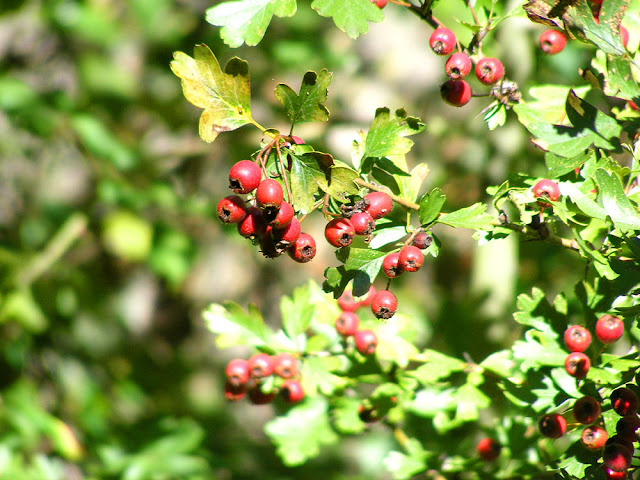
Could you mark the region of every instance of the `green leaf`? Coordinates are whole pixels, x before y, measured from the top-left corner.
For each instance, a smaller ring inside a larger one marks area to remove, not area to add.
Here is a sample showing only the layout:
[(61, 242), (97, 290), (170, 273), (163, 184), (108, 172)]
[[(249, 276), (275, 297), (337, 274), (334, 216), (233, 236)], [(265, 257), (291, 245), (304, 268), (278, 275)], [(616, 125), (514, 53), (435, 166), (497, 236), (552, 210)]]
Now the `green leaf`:
[(384, 258), (387, 254), (386, 252), (365, 248), (348, 247), (339, 250), (336, 254), (337, 258), (344, 263), (344, 267), (346, 271), (360, 271), (367, 275), (371, 283), (373, 282), (381, 269)]
[(328, 178), (318, 180), (319, 188), (336, 200), (343, 203), (349, 201), (349, 196), (355, 195), (359, 192), (359, 188), (354, 182), (359, 176), (357, 172), (347, 165), (336, 160), (334, 165), (330, 169)]
[(427, 453), (423, 448), (419, 440), (410, 438), (403, 445), (405, 452), (391, 451), (383, 461), (384, 464), (388, 471), (392, 473), (394, 479), (399, 480), (404, 480), (412, 478), (413, 476), (426, 470), (427, 466)]
[(215, 56), (205, 44), (195, 46), (193, 58), (182, 52), (174, 52), (174, 59), (171, 63), (171, 69), (176, 76), (180, 77), (184, 96), (191, 104), (204, 109), (200, 117), (199, 132), (200, 137), (206, 142), (213, 142), (220, 132), (231, 131), (251, 122), (249, 73), (247, 62), (236, 57), (229, 60), (226, 64), (223, 72)]
[(442, 216), (436, 222), (458, 228), (479, 229), (489, 227), (493, 221), (493, 217), (485, 212), (487, 207), (485, 204), (477, 203), (469, 207), (466, 207)]
[(340, 397), (336, 399), (332, 409), (333, 419), (333, 425), (340, 433), (353, 435), (358, 434), (364, 431), (367, 425), (360, 419), (359, 412), (359, 407), (361, 406), (361, 402), (358, 398)]
[(400, 196), (412, 202), (416, 200), (419, 192), (424, 181), (429, 175), (429, 168), (426, 163), (420, 163), (410, 171), (410, 177), (402, 176), (403, 175), (396, 177), (400, 190)]
[(591, 63), (591, 71), (585, 72), (584, 77), (603, 91), (605, 95), (628, 100), (636, 99), (640, 96), (637, 82), (634, 80), (631, 69), (631, 64), (626, 58), (615, 55), (606, 55), (602, 50), (597, 50), (596, 54)]
[(376, 351), (376, 359), (383, 361), (392, 361), (402, 367), (406, 367), (409, 362), (418, 352), (417, 348), (410, 342), (401, 336), (401, 332), (407, 329), (410, 323), (413, 319), (406, 315), (396, 314), (392, 318), (381, 324), (375, 329), (379, 342)]
[(290, 467), (300, 465), (320, 454), (320, 448), (324, 445), (331, 445), (337, 443), (339, 439), (338, 435), (331, 428), (327, 411), (327, 401), (322, 397), (314, 397), (306, 400), (301, 404), (291, 409), (286, 415), (277, 417), (265, 424), (265, 432), (276, 446), (277, 452), (284, 464)]
[(311, 301), (311, 292), (309, 291), (308, 284), (295, 289), (293, 293), (292, 297), (282, 296), (280, 303), (280, 310), (284, 330), (291, 339), (296, 340), (302, 335), (303, 337), (314, 315), (315, 306)]
[(407, 236), (406, 226), (402, 225), (378, 228), (379, 221), (376, 221), (376, 229), (373, 237), (369, 243), (370, 249), (378, 249), (383, 246), (397, 241)]
[(445, 355), (435, 350), (425, 349), (419, 356), (415, 356), (412, 360), (419, 361), (424, 361), (423, 365), (414, 370), (405, 372), (407, 375), (417, 379), (423, 386), (428, 386), (448, 377), (455, 372), (462, 372), (467, 366), (465, 362), (456, 358)]
[[(552, 124), (562, 124), (563, 120), (566, 116), (565, 108), (567, 96), (571, 88), (567, 86), (557, 85), (539, 85), (530, 88), (528, 93), (534, 100), (523, 101), (513, 107), (518, 116), (519, 121), (526, 127), (531, 124), (547, 123)], [(572, 89), (583, 98), (591, 88), (591, 86), (585, 86)]]
[(315, 152), (310, 152), (302, 155), (297, 155), (290, 153), (288, 157), (291, 161), (291, 177), (292, 203), (295, 209), (303, 215), (313, 210), (315, 200), (314, 196), (318, 190), (318, 182), (326, 177), (333, 162), (331, 158)]
[(487, 124), (489, 130), (493, 130), (498, 127), (504, 125), (506, 121), (506, 107), (501, 103), (496, 103), (492, 108), (488, 110), (484, 116), (484, 120)]
[(323, 17), (332, 17), (334, 22), (338, 28), (346, 33), (352, 38), (357, 38), (360, 34), (368, 32), (368, 22), (372, 22), (379, 23), (385, 18), (380, 9), (368, 0), (350, 0), (348, 3), (343, 0), (314, 0), (310, 6)]
[(206, 13), (206, 21), (217, 26), (221, 26), (221, 37), (225, 43), (231, 47), (239, 47), (244, 43), (250, 46), (255, 46), (261, 41), (274, 14), (279, 17), (286, 17), (293, 16), (296, 12), (296, 0), (237, 0), (224, 2), (208, 9)]
[(602, 201), (603, 207), (606, 213), (612, 220), (616, 228), (624, 232), (636, 230), (640, 230), (640, 214), (626, 196), (622, 185), (619, 178), (614, 174), (610, 174), (603, 169), (598, 169), (595, 173), (596, 181), (599, 191), (599, 195)]
[(516, 366), (514, 359), (512, 350), (507, 350), (505, 349), (492, 353), (481, 362), (480, 366), (502, 377), (507, 378), (513, 376)]
[(322, 104), (327, 98), (327, 90), (332, 78), (332, 74), (325, 69), (318, 73), (310, 71), (304, 75), (299, 94), (297, 94), (288, 86), (284, 84), (277, 84), (275, 91), (275, 95), (278, 100), (285, 108), (286, 113), (292, 124), (317, 121), (327, 121), (329, 116), (329, 110)]
[(517, 300), (517, 305), (518, 311), (514, 313), (514, 319), (520, 324), (534, 328), (544, 333), (548, 338), (558, 338), (566, 327), (567, 323), (566, 316), (559, 313), (550, 305), (541, 289), (534, 287), (532, 290), (532, 295), (522, 294), (518, 295)]
[(593, 158), (595, 154), (592, 150), (580, 154), (575, 157), (567, 158), (549, 153), (545, 153), (545, 161), (548, 171), (548, 178), (557, 178), (573, 171), (577, 168), (580, 168), (584, 163)]
[(428, 225), (436, 220), (445, 202), (446, 197), (442, 192), (440, 188), (435, 188), (432, 190), (424, 194), (419, 202), (419, 219), (422, 226)]
[(525, 341), (516, 341), (513, 347), (514, 357), (518, 359), (522, 360), (521, 367), (522, 371), (527, 371), (531, 369), (537, 369), (544, 366), (562, 366), (567, 355), (566, 351), (561, 348), (556, 342), (537, 330), (530, 330), (525, 333)]
[(576, 185), (570, 182), (564, 182), (559, 184), (562, 195), (571, 199), (582, 212), (591, 217), (604, 221), (607, 217), (606, 212), (603, 207), (593, 200), (587, 195), (582, 192)]
[(576, 130), (589, 132), (595, 147), (606, 149), (619, 149), (620, 145), (620, 136), (622, 128), (617, 121), (592, 105), (580, 98), (575, 91), (570, 90), (567, 99), (566, 109), (567, 115)]
[(467, 422), (477, 420), (479, 415), (479, 409), (483, 409), (489, 407), (491, 403), (491, 399), (475, 386), (468, 383), (466, 383), (455, 391), (454, 395), (454, 399), (456, 402), (456, 412), (455, 419), (456, 421)]
[(203, 311), (203, 318), (208, 329), (213, 333), (219, 335), (216, 340), (216, 344), (221, 348), (235, 346), (241, 344), (253, 346), (261, 346), (268, 345), (272, 334), (271, 330), (265, 324), (259, 311), (251, 304), (248, 312), (243, 309), (238, 305), (232, 302), (225, 302), (225, 305), (215, 304), (211, 304), (207, 309)]
[[(413, 141), (405, 137), (409, 135), (414, 135), (424, 130), (425, 126), (418, 118), (407, 116), (405, 109), (399, 109), (394, 112), (393, 116), (390, 115), (390, 111), (387, 107), (377, 109), (375, 116), (366, 138), (364, 153), (362, 159), (373, 157), (377, 158), (382, 157), (387, 157), (391, 155), (403, 155), (409, 152), (413, 145)], [(402, 171), (406, 170), (406, 163), (397, 165)]]
[(301, 375), (303, 388), (308, 395), (313, 395), (319, 391), (325, 395), (330, 395), (337, 389), (343, 388), (348, 383), (345, 379), (330, 372), (341, 369), (341, 362), (339, 358), (335, 357), (308, 357), (303, 363)]

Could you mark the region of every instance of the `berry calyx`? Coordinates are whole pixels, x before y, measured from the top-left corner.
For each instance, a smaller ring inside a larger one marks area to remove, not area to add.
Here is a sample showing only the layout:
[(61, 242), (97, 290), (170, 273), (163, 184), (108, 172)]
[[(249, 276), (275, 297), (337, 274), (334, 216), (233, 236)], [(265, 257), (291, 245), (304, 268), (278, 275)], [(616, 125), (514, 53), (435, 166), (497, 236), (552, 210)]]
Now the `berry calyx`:
[(621, 416), (625, 416), (637, 413), (639, 406), (639, 401), (637, 396), (631, 389), (624, 387), (620, 387), (613, 391), (610, 396), (611, 405), (616, 413)]
[(420, 249), (416, 247), (411, 245), (407, 245), (402, 248), (399, 253), (398, 262), (399, 265), (403, 271), (411, 272), (415, 272), (419, 270), (423, 264), (424, 257)]
[(310, 234), (302, 232), (297, 239), (291, 246), (289, 250), (289, 256), (295, 261), (299, 263), (307, 263), (315, 257), (316, 251), (316, 243), (314, 238)]
[(615, 472), (625, 472), (630, 466), (632, 458), (632, 452), (624, 445), (617, 443), (612, 443), (605, 446), (603, 454), (603, 461), (607, 468)]
[(383, 273), (389, 278), (394, 278), (398, 276), (403, 273), (403, 269), (399, 262), (400, 252), (392, 252), (387, 254), (383, 260), (382, 267)]
[(383, 192), (371, 192), (364, 196), (364, 199), (368, 204), (365, 210), (375, 220), (385, 217), (386, 215), (390, 213), (393, 207), (393, 203), (389, 195)]
[(368, 212), (364, 211), (363, 212), (359, 212), (352, 215), (349, 220), (353, 226), (356, 235), (369, 235), (374, 231), (375, 227), (375, 221), (371, 215)]
[(536, 198), (539, 205), (548, 207), (552, 205), (546, 200), (557, 201), (560, 197), (561, 193), (558, 184), (552, 180), (544, 179), (539, 181), (534, 185), (532, 189), (534, 197)]
[(560, 52), (565, 48), (567, 41), (565, 35), (561, 32), (557, 30), (553, 29), (548, 29), (541, 34), (539, 38), (539, 42), (542, 50), (546, 55), (552, 55), (556, 54)]
[(304, 399), (305, 393), (301, 384), (300, 381), (293, 379), (289, 379), (284, 381), (280, 387), (280, 392), (284, 399), (289, 403), (298, 403)]
[(476, 65), (475, 70), (476, 75), (479, 81), (485, 85), (493, 85), (504, 77), (504, 68), (502, 64), (498, 59), (491, 57), (486, 57), (479, 60)]
[(283, 190), (281, 184), (275, 180), (267, 178), (261, 181), (256, 190), (256, 199), (258, 207), (264, 210), (278, 210), (283, 200)]
[(233, 165), (229, 173), (229, 188), (238, 194), (244, 194), (249, 193), (256, 189), (260, 183), (262, 175), (260, 168), (257, 164), (249, 160), (242, 160)]
[(249, 368), (247, 360), (237, 358), (231, 360), (227, 365), (225, 370), (225, 374), (227, 378), (227, 382), (231, 385), (237, 387), (245, 384), (249, 379)]
[(354, 337), (356, 348), (361, 354), (366, 356), (374, 353), (378, 343), (378, 339), (376, 334), (372, 330), (368, 329), (364, 329), (362, 330), (358, 330), (354, 335)]
[(349, 220), (345, 218), (336, 218), (329, 221), (325, 227), (325, 239), (333, 246), (339, 248), (349, 246), (353, 240), (355, 233), (355, 229)]
[(262, 391), (259, 384), (254, 387), (250, 389), (248, 393), (250, 402), (255, 405), (264, 405), (272, 402), (276, 395), (275, 391), (266, 393)]
[(581, 438), (581, 442), (587, 449), (592, 450), (599, 450), (604, 447), (606, 442), (608, 438), (608, 434), (602, 427), (593, 425), (585, 428), (582, 433)]
[(371, 303), (371, 310), (376, 317), (382, 319), (389, 319), (394, 315), (397, 309), (397, 299), (393, 293), (388, 290), (379, 290), (373, 297)]
[(428, 248), (433, 242), (433, 237), (426, 232), (418, 232), (414, 237), (412, 241), (412, 245), (422, 250)]
[(217, 206), (217, 213), (218, 217), (223, 223), (230, 224), (236, 224), (242, 221), (247, 215), (246, 205), (244, 199), (236, 195), (231, 195), (220, 200)]
[(539, 421), (538, 425), (540, 433), (546, 437), (551, 438), (558, 438), (562, 436), (566, 432), (566, 428), (567, 424), (563, 416), (556, 414), (545, 414)]
[(595, 333), (598, 340), (604, 344), (609, 344), (614, 343), (620, 339), (624, 332), (624, 323), (620, 318), (612, 315), (607, 314), (600, 317), (596, 322), (595, 329)]
[(273, 359), (270, 355), (263, 353), (256, 353), (249, 358), (248, 362), (248, 366), (249, 374), (251, 378), (257, 378), (257, 379), (266, 377), (272, 374), (274, 366)]
[(487, 461), (492, 461), (496, 459), (499, 455), (501, 449), (501, 445), (495, 440), (491, 438), (486, 437), (481, 439), (478, 443), (476, 447), (477, 452), (481, 458)]
[(343, 311), (338, 317), (335, 322), (335, 326), (336, 330), (341, 336), (345, 337), (352, 336), (358, 331), (359, 323), (359, 318), (354, 312), (350, 311)]
[(585, 327), (578, 325), (571, 325), (564, 331), (564, 343), (571, 352), (584, 352), (589, 346), (592, 340), (590, 332)]
[(437, 55), (450, 55), (456, 46), (456, 38), (453, 32), (445, 27), (438, 27), (432, 33), (429, 40), (430, 47)]
[(448, 76), (452, 79), (458, 79), (466, 77), (470, 73), (472, 66), (471, 60), (467, 54), (460, 52), (456, 52), (451, 55), (447, 61), (445, 65), (445, 71)]
[(246, 384), (235, 385), (227, 381), (224, 386), (224, 395), (226, 400), (231, 401), (238, 401), (245, 397), (246, 393)]
[(467, 104), (471, 98), (472, 93), (470, 85), (464, 80), (453, 80), (451, 79), (441, 85), (440, 91), (442, 99), (451, 106), (461, 107)]
[(262, 237), (266, 230), (267, 225), (262, 214), (261, 210), (255, 207), (250, 207), (247, 211), (247, 215), (242, 221), (237, 224), (238, 233), (243, 237), (252, 239)]
[(566, 358), (564, 363), (566, 372), (575, 378), (580, 379), (585, 378), (590, 368), (591, 363), (588, 356), (581, 352), (571, 352)]
[(592, 397), (588, 396), (584, 396), (576, 401), (573, 408), (573, 414), (576, 421), (582, 424), (587, 425), (593, 424), (597, 420), (600, 415), (601, 410), (600, 403)]
[(273, 358), (273, 366), (274, 364), (273, 372), (280, 377), (287, 379), (292, 378), (297, 376), (298, 372), (298, 367), (296, 358), (292, 355), (288, 353), (280, 353)]

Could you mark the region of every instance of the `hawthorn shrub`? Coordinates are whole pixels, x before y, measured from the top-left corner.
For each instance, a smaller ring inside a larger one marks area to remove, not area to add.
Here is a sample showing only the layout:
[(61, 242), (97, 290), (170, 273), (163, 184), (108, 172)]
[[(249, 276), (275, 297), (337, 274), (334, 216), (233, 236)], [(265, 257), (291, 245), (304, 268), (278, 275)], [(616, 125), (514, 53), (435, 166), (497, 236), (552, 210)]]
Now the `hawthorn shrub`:
[[(638, 61), (638, 6), (624, 0), (587, 1), (455, 2), (473, 17), (472, 24), (454, 17), (436, 18), (437, 0), (344, 1), (314, 0), (310, 7), (353, 39), (367, 31), (369, 22), (381, 22), (391, 9), (406, 9), (433, 31), (425, 36), (424, 49), (443, 57), (441, 100), (474, 116), (479, 109), (489, 130), (499, 129), (511, 117), (525, 129), (544, 162), (544, 177), (532, 174), (540, 168), (513, 172), (485, 190), (491, 198), (448, 211), (445, 184), (424, 189), (430, 165), (412, 158), (413, 135), (425, 134), (429, 119), (416, 118), (402, 108), (381, 106), (372, 112), (369, 129), (354, 132), (349, 161), (292, 134), (301, 123), (331, 121), (327, 106), (333, 74), (326, 70), (304, 72), (298, 90), (279, 82), (274, 92), (289, 126), (276, 128), (280, 120), (252, 116), (248, 62), (234, 56), (223, 66), (206, 44), (195, 45), (193, 55), (176, 51), (170, 68), (180, 78), (185, 99), (203, 110), (199, 123), (199, 136), (208, 143), (245, 125), (259, 129), (262, 139), (251, 158), (232, 158), (232, 162), (252, 163), (251, 189), (239, 189), (236, 173), (230, 174), (230, 189), (239, 196), (227, 197), (237, 211), (218, 213), (223, 223), (237, 223), (240, 235), (248, 238), (267, 259), (294, 263), (287, 268), (305, 269), (314, 259), (316, 244), (327, 241), (335, 251), (336, 265), (324, 265), (324, 279), (313, 278), (280, 300), (280, 327), (266, 322), (256, 307), (229, 302), (208, 306), (202, 316), (220, 347), (245, 345), (248, 360), (234, 358), (227, 368), (227, 399), (262, 404), (283, 401), (283, 410), (263, 427), (285, 465), (299, 466), (348, 436), (361, 434), (380, 423), (397, 443), (382, 462), (394, 478), (543, 478), (554, 473), (563, 478), (629, 478), (640, 464), (632, 455), (637, 445), (637, 384), (640, 299), (640, 169)], [(440, 352), (436, 340), (426, 345), (407, 305), (392, 292), (400, 276), (422, 295), (428, 295), (418, 271), (448, 249), (441, 228), (468, 229), (480, 245), (513, 236), (579, 257), (584, 271), (577, 284), (566, 284), (553, 296), (537, 287), (518, 295), (513, 320), (521, 327), (511, 346), (479, 359)], [(541, 54), (560, 60), (567, 47), (582, 49), (590, 59), (580, 66), (578, 83), (567, 85), (516, 81), (498, 57), (497, 32), (510, 22), (525, 18), (539, 26)], [(286, 18), (296, 14), (296, 0), (224, 0), (205, 14), (229, 47), (259, 44), (274, 16)], [(325, 218), (325, 239), (302, 234), (310, 216)], [(286, 376), (277, 370), (281, 358), (287, 358)]]

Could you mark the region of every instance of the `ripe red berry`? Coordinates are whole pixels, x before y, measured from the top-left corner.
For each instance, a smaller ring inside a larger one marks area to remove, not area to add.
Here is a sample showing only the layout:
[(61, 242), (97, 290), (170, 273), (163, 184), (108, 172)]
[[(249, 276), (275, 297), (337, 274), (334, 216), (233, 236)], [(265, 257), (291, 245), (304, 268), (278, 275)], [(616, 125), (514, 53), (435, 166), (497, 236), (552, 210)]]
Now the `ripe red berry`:
[(368, 212), (364, 211), (353, 214), (349, 219), (354, 228), (355, 234), (358, 235), (369, 235), (374, 231), (375, 227), (375, 221), (371, 215)]
[(475, 68), (475, 72), (478, 80), (485, 85), (493, 85), (504, 77), (504, 68), (502, 64), (498, 59), (490, 57), (485, 57), (478, 61)]
[(538, 424), (539, 430), (544, 437), (553, 438), (558, 438), (562, 436), (566, 432), (566, 428), (567, 424), (565, 418), (558, 414), (546, 414), (540, 419)]
[(430, 37), (429, 43), (432, 50), (439, 55), (449, 55), (454, 49), (456, 45), (456, 38), (454, 33), (450, 30), (444, 27), (437, 27)]
[(637, 436), (636, 432), (640, 427), (640, 419), (636, 414), (632, 414), (621, 417), (616, 424), (616, 434), (622, 438), (632, 443), (637, 441)]
[(394, 278), (398, 276), (403, 273), (402, 267), (399, 263), (400, 252), (392, 252), (387, 254), (383, 260), (382, 267), (383, 272), (386, 276), (390, 278)]
[(440, 91), (442, 99), (447, 103), (453, 106), (461, 107), (467, 104), (471, 98), (472, 93), (470, 85), (464, 80), (453, 80), (451, 79), (441, 85)]
[(552, 55), (556, 54), (560, 52), (565, 48), (567, 41), (565, 35), (561, 32), (557, 30), (553, 29), (548, 29), (541, 34), (539, 38), (540, 47), (544, 53), (548, 55)]
[(275, 229), (281, 229), (287, 227), (290, 223), (294, 217), (295, 213), (293, 208), (289, 202), (282, 201), (278, 210), (271, 212), (270, 211), (271, 217), (265, 216), (265, 218), (270, 226), (271, 226)]
[(613, 391), (610, 396), (610, 400), (613, 408), (616, 413), (621, 416), (625, 416), (637, 413), (639, 405), (639, 401), (637, 396), (631, 389), (624, 387), (620, 387)]
[(373, 331), (368, 329), (358, 330), (354, 335), (355, 344), (358, 351), (363, 355), (371, 355), (374, 353), (378, 343), (378, 339), (376, 335)]
[(620, 339), (624, 332), (624, 322), (618, 317), (607, 314), (601, 317), (596, 321), (595, 330), (595, 334), (599, 341), (605, 344), (609, 344), (614, 343)]
[(252, 404), (257, 405), (262, 405), (267, 404), (272, 402), (275, 397), (276, 393), (274, 392), (268, 392), (266, 393), (262, 391), (259, 384), (249, 390), (249, 399)]
[(340, 315), (335, 322), (335, 326), (336, 330), (341, 336), (346, 337), (354, 335), (357, 331), (359, 326), (359, 318), (354, 312), (350, 311), (343, 311)]
[(445, 71), (448, 76), (453, 79), (458, 79), (466, 77), (470, 73), (472, 66), (471, 60), (467, 54), (460, 52), (456, 52), (451, 55), (447, 61), (445, 65)]
[(232, 224), (236, 224), (244, 220), (247, 214), (245, 202), (242, 198), (236, 195), (231, 195), (220, 200), (217, 206), (217, 213), (218, 217), (223, 223)]
[(307, 263), (315, 257), (316, 251), (316, 244), (314, 238), (309, 234), (302, 232), (297, 239), (291, 246), (289, 250), (289, 256), (295, 261), (299, 263)]
[(564, 331), (564, 343), (571, 352), (584, 352), (589, 346), (591, 342), (591, 334), (585, 327), (578, 325), (571, 325)]
[(586, 376), (590, 368), (591, 363), (589, 357), (583, 353), (579, 352), (571, 352), (566, 358), (564, 363), (566, 372), (572, 376), (578, 379), (582, 379)]
[(292, 355), (288, 353), (280, 353), (273, 358), (274, 369), (273, 370), (274, 373), (282, 378), (286, 379), (296, 377), (298, 373), (298, 369), (297, 362), (296, 358)]
[(624, 445), (617, 443), (612, 443), (605, 446), (603, 454), (603, 463), (611, 470), (617, 472), (624, 472), (629, 468), (632, 458), (632, 452)]
[(557, 183), (551, 180), (545, 179), (539, 181), (534, 185), (532, 189), (534, 197), (537, 199), (537, 203), (542, 206), (552, 206), (547, 201), (547, 199), (555, 202), (559, 199), (561, 194), (559, 187)]
[(229, 188), (232, 189), (235, 193), (242, 194), (250, 193), (257, 188), (261, 180), (262, 174), (259, 166), (252, 161), (246, 160), (242, 160), (233, 165), (229, 173)]
[(429, 247), (433, 242), (433, 237), (426, 232), (420, 232), (415, 235), (412, 242), (412, 245), (420, 249), (425, 249)]
[(373, 313), (377, 318), (388, 319), (394, 315), (397, 309), (397, 299), (393, 293), (388, 290), (380, 290), (373, 296), (371, 304), (371, 309)]
[(601, 410), (600, 403), (592, 397), (588, 396), (584, 396), (576, 401), (573, 408), (573, 414), (576, 421), (582, 424), (587, 425), (593, 424), (599, 417)]
[(627, 29), (624, 26), (620, 25), (620, 35), (621, 41), (624, 47), (626, 48), (628, 44), (629, 38), (629, 33)]
[(616, 472), (610, 469), (603, 463), (602, 465), (602, 469), (604, 473), (607, 480), (625, 480), (627, 479), (627, 475), (626, 471), (620, 472)]
[(400, 250), (399, 255), (398, 262), (403, 271), (410, 272), (415, 272), (419, 270), (423, 264), (424, 257), (420, 249), (416, 247), (411, 245), (407, 245)]
[(349, 220), (345, 218), (335, 218), (329, 221), (325, 227), (325, 238), (333, 246), (338, 248), (350, 245), (353, 240), (355, 233), (355, 229)]
[(599, 450), (604, 447), (606, 442), (608, 438), (608, 434), (602, 427), (594, 425), (585, 428), (582, 433), (581, 438), (581, 442), (587, 449), (592, 450)]
[(227, 365), (225, 370), (225, 374), (229, 383), (234, 386), (239, 386), (245, 384), (249, 379), (249, 368), (247, 360), (237, 358), (231, 360)]
[(496, 459), (499, 455), (501, 449), (501, 445), (495, 440), (491, 438), (485, 437), (480, 440), (477, 445), (476, 449), (480, 457), (486, 461), (492, 461)]
[(263, 353), (256, 353), (250, 357), (248, 361), (248, 365), (249, 373), (251, 378), (263, 378), (268, 376), (272, 374), (274, 366), (273, 358), (267, 354)]
[(225, 398), (229, 401), (238, 401), (242, 399), (246, 394), (246, 384), (235, 385), (227, 381), (224, 387), (224, 394)]
[(261, 181), (256, 190), (256, 199), (258, 206), (263, 210), (268, 209), (277, 210), (280, 206), (283, 200), (283, 190), (281, 184), (275, 180), (267, 178)]
[(247, 215), (242, 221), (237, 224), (238, 233), (245, 238), (259, 238), (265, 233), (267, 224), (266, 226), (261, 210), (255, 207), (250, 207), (247, 211)]
[(384, 217), (392, 211), (393, 203), (389, 195), (383, 192), (369, 192), (364, 198), (368, 204), (365, 210), (368, 213), (376, 220)]
[(304, 399), (305, 393), (301, 384), (298, 380), (292, 379), (288, 379), (283, 382), (280, 387), (280, 392), (284, 399), (289, 403), (298, 403)]
[(342, 311), (348, 311), (355, 312), (361, 306), (359, 301), (356, 300), (353, 296), (352, 290), (344, 290), (340, 297), (339, 297), (337, 301), (339, 306)]
[(301, 226), (299, 221), (294, 217), (286, 227), (276, 230), (275, 228), (270, 230), (270, 234), (274, 243), (275, 249), (281, 253), (295, 243), (301, 234)]
[(373, 3), (379, 8), (381, 9), (385, 8), (388, 2), (388, 0), (369, 0)]
[(634, 102), (633, 101), (629, 101), (628, 104), (631, 109), (636, 111), (640, 111), (640, 107)]

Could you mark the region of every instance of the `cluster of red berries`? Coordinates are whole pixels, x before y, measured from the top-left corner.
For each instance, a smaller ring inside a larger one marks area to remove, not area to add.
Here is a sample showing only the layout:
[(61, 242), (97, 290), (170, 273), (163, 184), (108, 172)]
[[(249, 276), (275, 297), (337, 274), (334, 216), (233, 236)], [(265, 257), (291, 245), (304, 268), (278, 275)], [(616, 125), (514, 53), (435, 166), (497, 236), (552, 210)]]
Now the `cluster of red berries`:
[[(233, 359), (228, 363), (225, 370), (226, 380), (224, 390), (226, 398), (231, 401), (239, 401), (247, 395), (251, 403), (258, 405), (266, 404), (272, 402), (278, 391), (287, 403), (297, 403), (304, 399), (305, 393), (299, 380), (298, 363), (295, 357), (287, 353), (283, 353), (273, 356), (263, 353), (256, 353), (247, 360), (239, 358)], [(264, 389), (267, 379), (272, 376), (276, 376), (278, 380), (268, 383), (274, 387), (265, 392)]]
[(374, 354), (378, 343), (378, 338), (374, 331), (369, 329), (360, 329), (360, 321), (356, 311), (361, 308), (372, 305), (373, 299), (381, 292), (376, 292), (375, 288), (371, 286), (366, 296), (360, 300), (354, 298), (351, 290), (346, 290), (338, 299), (338, 304), (342, 311), (335, 321), (335, 327), (337, 332), (344, 338), (353, 337), (356, 349), (363, 355), (367, 356)]
[[(472, 95), (472, 90), (469, 84), (464, 78), (471, 72), (473, 65), (472, 59), (468, 54), (461, 51), (452, 53), (458, 43), (454, 32), (441, 25), (432, 32), (429, 42), (431, 48), (437, 55), (450, 55), (445, 65), (445, 71), (449, 78), (441, 87), (441, 96), (446, 103), (455, 106), (460, 107), (468, 103)], [(482, 84), (488, 86), (496, 84), (504, 77), (504, 67), (498, 59), (491, 57), (485, 57), (475, 61), (475, 75)]]
[[(301, 231), (301, 225), (295, 214), (293, 206), (284, 200), (283, 188), (277, 180), (263, 177), (262, 171), (258, 163), (248, 160), (242, 160), (233, 165), (229, 173), (229, 188), (236, 194), (225, 197), (217, 204), (217, 213), (220, 220), (228, 224), (236, 224), (239, 235), (258, 243), (265, 258), (275, 258), (287, 251), (292, 259), (300, 263), (305, 263), (313, 259), (316, 253), (316, 243), (312, 236)], [(239, 194), (254, 194), (249, 206)]]

